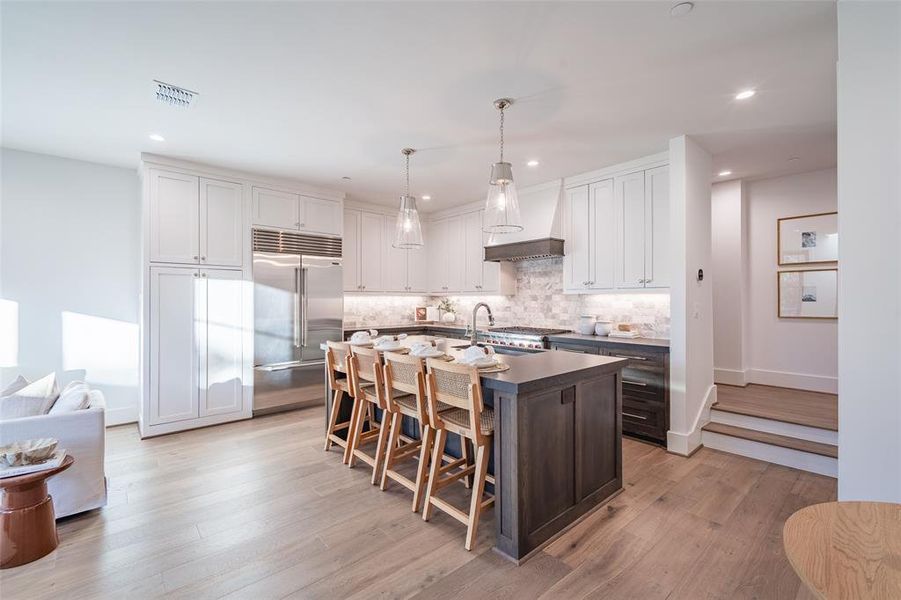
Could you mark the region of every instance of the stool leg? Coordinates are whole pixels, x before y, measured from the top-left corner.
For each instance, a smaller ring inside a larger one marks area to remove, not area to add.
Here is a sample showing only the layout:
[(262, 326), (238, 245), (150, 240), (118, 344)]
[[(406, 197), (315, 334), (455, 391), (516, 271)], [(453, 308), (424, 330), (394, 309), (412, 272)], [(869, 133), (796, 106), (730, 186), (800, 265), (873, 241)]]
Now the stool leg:
[[(461, 435), (460, 437), (461, 451), (461, 455), (465, 462), (465, 466), (468, 467), (472, 464), (472, 453), (469, 439)], [(463, 478), (464, 486), (468, 489), (472, 487), (473, 476), (468, 475)]]
[(347, 444), (344, 450), (343, 463), (349, 465), (351, 453), (352, 455), (353, 437), (356, 430), (358, 415), (361, 410), (362, 406), (360, 401), (354, 398), (352, 406), (349, 426), (347, 430)]
[(475, 474), (475, 481), (473, 487), (470, 512), (465, 545), (467, 551), (471, 550), (474, 544), (475, 540), (482, 507), (482, 497), (484, 489), (487, 471), (488, 457), (489, 446), (478, 445), (476, 449)]
[(337, 388), (334, 392), (331, 408), (331, 412), (328, 423), (324, 447), (324, 451), (328, 451), (333, 443), (330, 436), (334, 433), (343, 396), (343, 392)]
[(432, 496), (435, 491), (435, 486), (439, 478), (439, 471), (443, 463), (442, 459), (445, 447), (448, 432), (444, 429), (439, 429), (436, 434), (436, 438), (434, 446), (426, 494), (424, 501), (423, 516), (423, 520), (428, 521), (431, 517), (433, 507), (431, 501)]
[(349, 443), (350, 452), (348, 462), (348, 467), (353, 468), (356, 462), (356, 457), (355, 452), (359, 446), (363, 428), (364, 416), (367, 410), (368, 400), (361, 399), (357, 414), (352, 441), (353, 439), (352, 445)]
[(398, 448), (397, 443), (399, 439), (402, 422), (402, 413), (394, 413), (392, 417), (388, 439), (386, 446), (385, 460), (381, 475), (380, 488), (383, 492), (387, 488), (388, 478), (387, 472), (394, 466), (396, 452)]
[(422, 425), (421, 430), (421, 444), (419, 462), (417, 466), (416, 483), (416, 488), (414, 492), (412, 508), (413, 513), (418, 512), (428, 479), (429, 460), (430, 458), (434, 435), (434, 430), (427, 425)]
[(371, 480), (371, 484), (375, 485), (380, 481), (380, 477), (385, 460), (387, 439), (393, 422), (393, 415), (387, 410), (382, 410), (382, 420), (379, 431)]

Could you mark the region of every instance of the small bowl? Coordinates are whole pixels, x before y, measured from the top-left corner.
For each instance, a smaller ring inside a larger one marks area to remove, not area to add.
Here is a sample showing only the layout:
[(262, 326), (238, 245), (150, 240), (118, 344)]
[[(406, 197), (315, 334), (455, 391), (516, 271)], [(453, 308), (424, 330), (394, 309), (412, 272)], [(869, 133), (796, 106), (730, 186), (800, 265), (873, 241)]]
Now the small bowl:
[(614, 323), (607, 321), (598, 321), (595, 325), (594, 331), (595, 335), (602, 336), (607, 336), (611, 331)]
[(50, 438), (43, 438), (39, 439), (29, 440), (14, 443), (0, 447), (0, 458), (6, 466), (13, 467), (40, 463), (45, 461), (51, 457), (56, 449), (58, 444), (58, 440)]

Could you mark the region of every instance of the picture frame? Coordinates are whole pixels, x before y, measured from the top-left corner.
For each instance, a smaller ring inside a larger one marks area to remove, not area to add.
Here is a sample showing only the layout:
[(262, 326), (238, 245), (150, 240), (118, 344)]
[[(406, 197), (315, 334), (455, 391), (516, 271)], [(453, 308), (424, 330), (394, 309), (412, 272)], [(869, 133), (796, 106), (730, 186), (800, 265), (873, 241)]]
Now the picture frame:
[(838, 268), (824, 269), (788, 270), (777, 272), (777, 314), (779, 318), (820, 319), (837, 319), (837, 294)]
[(777, 219), (777, 260), (779, 266), (792, 266), (797, 265), (830, 263), (838, 261), (838, 227), (837, 210), (832, 212), (818, 213), (781, 218)]

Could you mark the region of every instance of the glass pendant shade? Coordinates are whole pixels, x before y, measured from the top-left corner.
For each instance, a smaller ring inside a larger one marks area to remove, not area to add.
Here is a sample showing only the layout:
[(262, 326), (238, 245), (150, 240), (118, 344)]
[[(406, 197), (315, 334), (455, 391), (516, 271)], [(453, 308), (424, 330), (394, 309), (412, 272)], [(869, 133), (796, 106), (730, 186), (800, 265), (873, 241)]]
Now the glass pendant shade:
[(500, 162), (492, 165), (483, 219), (483, 230), (488, 233), (495, 234), (513, 233), (523, 229), (516, 188), (512, 175), (512, 167), (510, 163)]
[(393, 247), (403, 249), (417, 249), (423, 247), (423, 239), (420, 219), (416, 205), (416, 200), (414, 196), (405, 195), (400, 197), (400, 206), (396, 221), (396, 232)]

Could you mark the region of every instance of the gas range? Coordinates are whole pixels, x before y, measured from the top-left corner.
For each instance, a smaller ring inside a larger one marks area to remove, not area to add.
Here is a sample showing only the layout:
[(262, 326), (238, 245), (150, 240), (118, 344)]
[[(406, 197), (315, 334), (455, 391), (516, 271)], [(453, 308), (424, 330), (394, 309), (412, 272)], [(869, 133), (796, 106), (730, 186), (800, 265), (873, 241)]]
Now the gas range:
[(493, 327), (481, 334), (484, 342), (499, 347), (533, 352), (544, 350), (549, 348), (548, 336), (563, 333), (568, 333), (569, 330), (562, 329), (510, 326), (512, 327)]

